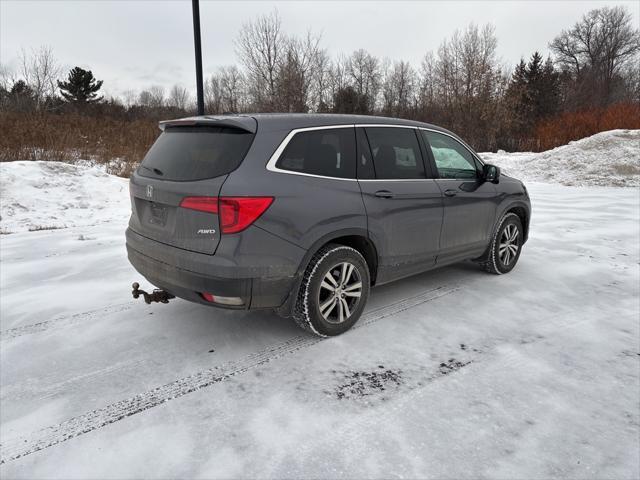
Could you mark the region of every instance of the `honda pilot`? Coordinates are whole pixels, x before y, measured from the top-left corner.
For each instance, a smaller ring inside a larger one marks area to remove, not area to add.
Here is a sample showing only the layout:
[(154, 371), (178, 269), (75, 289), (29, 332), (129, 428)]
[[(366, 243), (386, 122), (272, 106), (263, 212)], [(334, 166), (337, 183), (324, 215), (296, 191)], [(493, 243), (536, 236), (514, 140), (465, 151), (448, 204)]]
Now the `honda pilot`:
[(500, 172), (498, 167), (484, 163), (469, 145), (448, 130), (429, 124), (392, 118), (346, 115), (282, 114), (199, 116), (160, 123), (162, 132), (130, 179), (132, 213), (126, 235), (128, 258), (137, 271), (166, 294), (202, 304), (232, 309), (274, 309), (281, 315), (292, 317), (300, 326), (319, 336), (341, 335), (356, 323), (365, 307), (371, 288), (431, 269), (471, 259), (493, 274), (506, 274), (515, 267), (529, 233), (530, 199), (523, 183)]

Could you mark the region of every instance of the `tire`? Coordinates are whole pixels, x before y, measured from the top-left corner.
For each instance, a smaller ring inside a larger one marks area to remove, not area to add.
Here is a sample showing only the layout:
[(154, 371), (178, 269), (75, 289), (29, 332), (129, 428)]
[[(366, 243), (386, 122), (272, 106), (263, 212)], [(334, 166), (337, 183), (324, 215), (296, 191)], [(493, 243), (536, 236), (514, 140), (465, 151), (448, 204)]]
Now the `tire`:
[(300, 327), (316, 335), (324, 337), (342, 334), (355, 324), (362, 314), (370, 292), (370, 272), (365, 259), (358, 251), (350, 247), (336, 244), (328, 244), (319, 250), (312, 258), (304, 274), (297, 297), (292, 317)]
[(517, 214), (513, 213), (506, 213), (501, 219), (497, 227), (486, 257), (483, 262), (484, 267), (487, 272), (500, 275), (508, 273), (514, 268), (519, 258), (522, 249), (524, 234), (522, 223)]

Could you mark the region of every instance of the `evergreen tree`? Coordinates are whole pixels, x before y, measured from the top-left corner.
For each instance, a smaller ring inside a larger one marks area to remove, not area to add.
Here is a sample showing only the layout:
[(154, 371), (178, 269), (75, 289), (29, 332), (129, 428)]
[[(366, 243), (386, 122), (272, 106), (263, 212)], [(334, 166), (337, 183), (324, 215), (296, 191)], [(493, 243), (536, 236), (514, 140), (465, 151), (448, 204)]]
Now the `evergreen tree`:
[(96, 80), (91, 71), (85, 70), (79, 67), (75, 67), (70, 71), (66, 82), (58, 81), (58, 85), (65, 100), (71, 103), (78, 105), (100, 102), (103, 97), (98, 97), (97, 94), (103, 84), (103, 80)]
[(521, 86), (526, 85), (526, 71), (527, 67), (525, 62), (522, 57), (520, 61), (516, 67), (513, 74), (511, 80), (512, 85)]
[[(535, 51), (529, 62), (525, 63), (522, 59), (515, 69), (510, 81), (507, 91), (507, 101), (512, 112), (510, 125), (511, 137), (522, 140), (533, 136), (533, 131), (540, 120), (557, 112), (560, 90), (559, 75), (550, 59), (544, 62), (541, 55)], [(518, 145), (518, 148), (530, 148), (526, 145)]]
[[(508, 123), (508, 129), (512, 138), (521, 138), (528, 127), (529, 110), (528, 101), (527, 78), (527, 65), (522, 58), (516, 67), (511, 77), (506, 93), (506, 102), (511, 114)], [(511, 145), (507, 148), (514, 148), (516, 145)]]
[(543, 63), (542, 56), (536, 51), (532, 56), (528, 64), (525, 72), (526, 86), (526, 100), (530, 118), (530, 125), (535, 125), (541, 117), (541, 101), (544, 94), (543, 67)]
[(6, 95), (7, 101), (12, 108), (17, 111), (30, 111), (35, 109), (36, 105), (36, 100), (34, 91), (24, 80), (18, 80), (13, 85), (10, 91)]
[(552, 61), (551, 58), (547, 58), (542, 71), (541, 87), (540, 112), (540, 118), (544, 118), (555, 114), (559, 111), (560, 95), (560, 75), (556, 70)]
[(363, 114), (369, 114), (368, 105), (369, 104), (368, 97), (364, 94), (359, 94), (352, 86), (348, 86), (341, 89), (334, 95), (334, 101), (333, 112), (336, 113)]

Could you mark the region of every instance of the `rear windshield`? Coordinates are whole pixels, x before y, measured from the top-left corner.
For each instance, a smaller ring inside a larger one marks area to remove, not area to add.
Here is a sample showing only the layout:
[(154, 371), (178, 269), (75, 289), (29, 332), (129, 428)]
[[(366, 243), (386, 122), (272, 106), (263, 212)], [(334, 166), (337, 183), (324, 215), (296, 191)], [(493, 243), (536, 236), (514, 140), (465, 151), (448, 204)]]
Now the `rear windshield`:
[(192, 126), (194, 127), (167, 127), (148, 151), (137, 172), (142, 176), (175, 181), (192, 181), (216, 177), (229, 173), (238, 167), (250, 147), (254, 134), (236, 128), (222, 127)]

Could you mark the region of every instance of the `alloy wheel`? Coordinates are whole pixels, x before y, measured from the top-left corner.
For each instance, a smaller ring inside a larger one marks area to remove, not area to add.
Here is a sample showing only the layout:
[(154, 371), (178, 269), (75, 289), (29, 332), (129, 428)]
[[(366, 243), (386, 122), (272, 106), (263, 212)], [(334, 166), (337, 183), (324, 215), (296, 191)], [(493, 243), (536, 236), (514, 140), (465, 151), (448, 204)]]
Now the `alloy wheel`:
[(334, 266), (326, 273), (320, 285), (318, 303), (320, 312), (322, 316), (327, 322), (336, 324), (344, 322), (349, 319), (357, 307), (362, 293), (362, 282), (360, 273), (357, 267), (351, 263), (347, 262), (343, 262)]
[(501, 261), (505, 266), (508, 266), (516, 259), (519, 247), (519, 230), (517, 226), (513, 224), (509, 224), (504, 229), (501, 236), (499, 248), (499, 257)]

